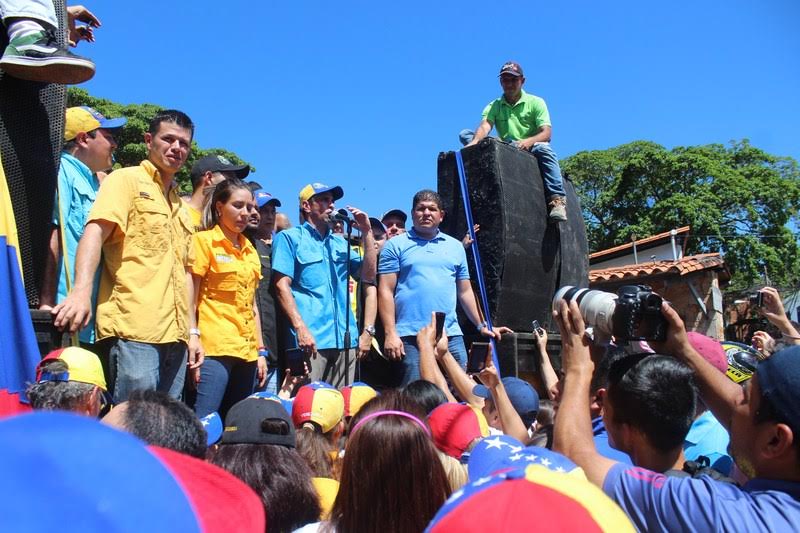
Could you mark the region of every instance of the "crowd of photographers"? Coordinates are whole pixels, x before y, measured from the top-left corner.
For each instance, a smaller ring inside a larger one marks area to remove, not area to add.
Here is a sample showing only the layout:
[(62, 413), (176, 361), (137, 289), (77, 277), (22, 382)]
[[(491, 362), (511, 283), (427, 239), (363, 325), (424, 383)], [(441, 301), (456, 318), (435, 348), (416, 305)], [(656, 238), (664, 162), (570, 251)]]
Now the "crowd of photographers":
[[(8, 490), (0, 500), (0, 522), (7, 530), (43, 530), (67, 525), (82, 530), (128, 529), (197, 531), (520, 531), (539, 526), (562, 530), (645, 531), (784, 531), (800, 527), (800, 371), (800, 335), (786, 316), (776, 289), (759, 290), (759, 309), (782, 334), (778, 340), (758, 331), (752, 345), (727, 349), (718, 341), (685, 329), (680, 312), (644, 286), (624, 286), (617, 295), (565, 286), (553, 298), (553, 316), (561, 337), (561, 366), (556, 370), (547, 353), (547, 331), (533, 327), (541, 354), (542, 398), (526, 380), (500, 375), (493, 362), (493, 341), (513, 332), (502, 326), (490, 327), (475, 303), (463, 241), (439, 231), (445, 213), (438, 193), (422, 189), (410, 201), (410, 215), (397, 208), (377, 219), (358, 207), (337, 208), (343, 188), (314, 182), (299, 189), (297, 225), (290, 226), (278, 211), (283, 203), (247, 177), (250, 169), (219, 156), (202, 157), (192, 168), (193, 195), (179, 198), (174, 177), (188, 157), (195, 124), (180, 110), (159, 112), (144, 135), (149, 157), (138, 166), (114, 170), (100, 182), (97, 174), (109, 169), (123, 119), (107, 119), (91, 108), (69, 108), (43, 306), (52, 309), (56, 325), (74, 335), (72, 346), (53, 351), (42, 360), (27, 393), (34, 412), (0, 420), (0, 465)], [(466, 347), (456, 307), (487, 341)], [(41, 493), (55, 495), (41, 512)]]

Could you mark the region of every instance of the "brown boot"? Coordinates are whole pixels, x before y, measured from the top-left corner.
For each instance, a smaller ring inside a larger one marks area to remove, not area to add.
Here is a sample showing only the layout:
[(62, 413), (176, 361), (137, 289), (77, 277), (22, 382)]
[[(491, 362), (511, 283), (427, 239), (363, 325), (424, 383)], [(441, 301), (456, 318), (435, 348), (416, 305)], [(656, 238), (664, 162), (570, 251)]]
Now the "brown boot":
[(566, 200), (564, 196), (552, 196), (548, 204), (548, 215), (549, 219), (558, 222), (563, 222), (567, 220), (566, 207)]

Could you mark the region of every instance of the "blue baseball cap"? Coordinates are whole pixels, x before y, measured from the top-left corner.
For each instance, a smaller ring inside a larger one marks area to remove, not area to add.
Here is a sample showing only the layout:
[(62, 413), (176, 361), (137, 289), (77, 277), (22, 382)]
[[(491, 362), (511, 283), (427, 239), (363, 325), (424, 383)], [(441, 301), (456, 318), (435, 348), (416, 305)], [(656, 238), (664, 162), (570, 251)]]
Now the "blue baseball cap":
[(275, 198), (268, 192), (261, 190), (257, 190), (254, 194), (257, 205), (259, 209), (272, 202), (276, 207), (280, 207), (282, 205), (279, 199)]
[(761, 390), (762, 397), (767, 399), (772, 406), (798, 436), (800, 436), (800, 345), (796, 345), (778, 351), (759, 363), (755, 374)]
[[(502, 381), (507, 394), (515, 410), (521, 417), (526, 427), (530, 427), (535, 420), (539, 409), (539, 396), (535, 389), (527, 382), (521, 379), (514, 377), (504, 377)], [(491, 398), (491, 393), (484, 385), (476, 385), (473, 390), (474, 394), (486, 399)]]

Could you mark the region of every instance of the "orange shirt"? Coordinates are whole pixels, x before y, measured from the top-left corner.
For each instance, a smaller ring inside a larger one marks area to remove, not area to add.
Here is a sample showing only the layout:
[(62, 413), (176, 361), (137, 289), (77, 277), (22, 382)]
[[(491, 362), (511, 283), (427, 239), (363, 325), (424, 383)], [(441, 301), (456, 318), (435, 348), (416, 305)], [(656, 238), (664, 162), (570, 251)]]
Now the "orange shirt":
[(198, 296), (198, 327), (201, 333), (200, 339), (207, 356), (232, 356), (255, 362), (258, 356), (257, 351), (259, 341), (256, 337), (256, 326), (253, 308), (256, 288), (261, 277), (261, 264), (256, 250), (246, 238), (239, 234), (239, 250), (225, 236), (219, 226), (193, 234), (193, 256), (188, 264), (191, 273), (202, 277)]

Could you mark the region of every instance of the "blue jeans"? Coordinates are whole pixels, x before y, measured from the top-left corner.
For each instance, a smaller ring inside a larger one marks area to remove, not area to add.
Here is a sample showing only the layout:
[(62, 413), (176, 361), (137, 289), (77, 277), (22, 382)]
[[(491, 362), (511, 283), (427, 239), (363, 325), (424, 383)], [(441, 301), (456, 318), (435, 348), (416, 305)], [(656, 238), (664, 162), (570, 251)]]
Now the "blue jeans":
[(260, 387), (256, 387), (257, 392), (266, 392), (271, 393), (277, 395), (281, 384), (278, 383), (278, 379), (279, 373), (282, 378), (283, 374), (278, 371), (277, 365), (273, 366), (269, 366), (267, 373), (267, 378), (264, 386)]
[[(400, 386), (403, 387), (409, 383), (420, 379), (419, 360), (419, 353), (416, 342), (416, 336), (405, 336), (400, 338), (402, 339), (405, 355), (402, 360), (404, 371), (403, 379)], [(448, 337), (448, 347), (450, 352), (464, 369), (467, 358), (467, 353), (463, 339), (463, 336), (459, 336)]]
[[(549, 142), (538, 142), (530, 150), (536, 157), (537, 161), (543, 180), (545, 196), (548, 201), (555, 196), (560, 196), (565, 197), (566, 195), (563, 185), (563, 180), (558, 159)], [(466, 129), (459, 132), (459, 140), (464, 145), (468, 144), (474, 137), (474, 131)], [(516, 147), (518, 141), (506, 141)]]
[(187, 356), (186, 344), (179, 342), (160, 344), (153, 344), (116, 338), (109, 351), (111, 375), (114, 386), (113, 400), (116, 405), (126, 400), (133, 390), (157, 390), (165, 392), (174, 398), (180, 398), (184, 385)]
[(199, 419), (215, 411), (224, 419), (229, 408), (254, 392), (256, 382), (257, 368), (257, 362), (246, 362), (240, 358), (227, 356), (206, 356), (200, 370), (200, 381), (197, 385), (196, 399), (194, 409)]

